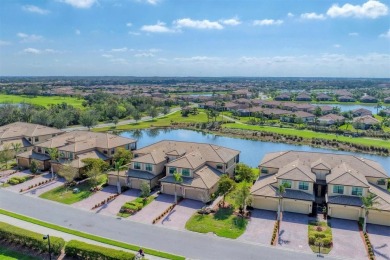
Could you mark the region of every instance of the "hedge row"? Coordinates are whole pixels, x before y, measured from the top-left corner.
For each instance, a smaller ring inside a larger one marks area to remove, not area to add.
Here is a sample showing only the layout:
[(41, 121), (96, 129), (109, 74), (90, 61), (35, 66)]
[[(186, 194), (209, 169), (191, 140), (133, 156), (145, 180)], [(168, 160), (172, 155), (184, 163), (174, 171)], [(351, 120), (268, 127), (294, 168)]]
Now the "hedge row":
[(99, 246), (89, 244), (75, 240), (71, 240), (66, 244), (65, 252), (67, 256), (71, 256), (78, 259), (110, 260), (125, 260), (134, 259), (135, 255), (131, 253), (114, 249), (107, 248)]
[(274, 245), (276, 240), (278, 236), (278, 233), (280, 222), (281, 221), (277, 220), (274, 225), (272, 238), (271, 239), (271, 245)]
[(375, 259), (375, 255), (374, 252), (373, 247), (370, 241), (367, 233), (363, 233), (364, 239), (365, 244), (366, 244), (369, 256), (369, 258), (370, 260), (374, 260)]
[[(48, 252), (48, 242), (43, 239), (43, 235), (38, 233), (23, 229), (0, 221), (0, 238), (9, 242), (16, 243), (29, 248), (33, 250), (44, 252)], [(62, 238), (54, 237), (50, 236), (51, 249), (53, 253), (59, 255), (61, 251), (65, 244), (65, 242)]]

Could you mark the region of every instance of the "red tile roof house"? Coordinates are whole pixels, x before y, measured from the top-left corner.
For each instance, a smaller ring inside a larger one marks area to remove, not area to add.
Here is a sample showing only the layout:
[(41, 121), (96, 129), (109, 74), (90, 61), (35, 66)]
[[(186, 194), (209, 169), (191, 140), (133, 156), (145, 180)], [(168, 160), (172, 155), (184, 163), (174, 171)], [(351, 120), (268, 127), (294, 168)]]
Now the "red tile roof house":
[(366, 95), (361, 98), (360, 99), (361, 102), (368, 103), (374, 103), (378, 102), (378, 99), (374, 97), (367, 95)]
[(373, 117), (369, 115), (365, 115), (367, 116), (362, 116), (354, 118), (353, 120), (353, 124), (354, 128), (358, 129), (362, 129), (365, 130), (371, 128), (376, 125), (380, 125), (380, 121)]
[(284, 94), (281, 94), (276, 97), (275, 96), (275, 100), (280, 101), (290, 101), (291, 99), (291, 95), (286, 93), (282, 93)]
[(334, 218), (357, 220), (365, 215), (362, 206), (361, 196), (366, 196), (370, 193), (374, 194), (375, 209), (369, 209), (368, 223), (390, 226), (390, 194), (386, 189), (389, 176), (380, 164), (374, 161), (350, 155), (327, 153), (292, 151), (284, 151), (266, 154), (259, 165), (261, 175), (251, 188), (252, 202), (253, 208), (277, 211), (279, 194), (278, 186), (283, 184), (287, 186), (283, 199), (282, 209), (286, 211), (307, 214), (313, 213), (313, 202), (326, 205), (328, 215)]
[(296, 111), (298, 112), (294, 112), (289, 115), (283, 116), (281, 119), (281, 121), (289, 122), (293, 122), (293, 120), (302, 119), (302, 121), (307, 123), (312, 122), (314, 122), (315, 116), (313, 114), (302, 111)]
[(328, 114), (318, 118), (319, 123), (322, 125), (333, 125), (335, 124), (340, 125), (344, 123), (345, 119), (344, 117), (339, 115), (333, 114)]
[(310, 95), (306, 93), (301, 93), (294, 99), (297, 101), (311, 101), (312, 99)]
[(346, 95), (338, 97), (338, 101), (341, 102), (354, 102), (355, 100), (354, 98), (350, 96), (344, 96)]
[(330, 101), (334, 99), (332, 97), (328, 95), (323, 93), (319, 93), (316, 98), (318, 101)]
[(354, 117), (359, 116), (372, 116), (372, 112), (369, 110), (364, 108), (360, 108), (358, 109), (352, 110), (352, 113)]

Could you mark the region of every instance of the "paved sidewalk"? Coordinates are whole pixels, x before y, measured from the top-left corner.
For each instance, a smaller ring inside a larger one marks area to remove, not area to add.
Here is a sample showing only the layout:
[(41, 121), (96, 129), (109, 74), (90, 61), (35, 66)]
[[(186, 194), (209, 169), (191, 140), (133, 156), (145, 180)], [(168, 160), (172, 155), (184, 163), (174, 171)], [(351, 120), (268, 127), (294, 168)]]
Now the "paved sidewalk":
[[(65, 241), (76, 240), (96, 245), (120, 250), (129, 252), (137, 254), (136, 253), (136, 252), (114, 246), (109, 245), (92, 240), (80, 237), (63, 232), (51, 229), (24, 221), (14, 218), (10, 217), (0, 214), (0, 220), (1, 222), (5, 222), (9, 224), (17, 226), (24, 229), (43, 234), (48, 234), (51, 236), (62, 237)], [(164, 259), (162, 258), (146, 254), (146, 258), (149, 259)]]
[(139, 196), (140, 192), (140, 190), (135, 189), (131, 189), (126, 191), (121, 194), (114, 200), (94, 210), (96, 213), (114, 216), (116, 216), (123, 204), (124, 204), (129, 201), (131, 201), (135, 199)]

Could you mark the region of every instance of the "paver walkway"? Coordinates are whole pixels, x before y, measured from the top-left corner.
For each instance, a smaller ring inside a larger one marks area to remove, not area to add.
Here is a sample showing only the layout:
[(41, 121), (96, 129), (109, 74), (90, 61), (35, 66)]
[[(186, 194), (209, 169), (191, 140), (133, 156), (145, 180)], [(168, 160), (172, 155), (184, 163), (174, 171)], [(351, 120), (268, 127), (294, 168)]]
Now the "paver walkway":
[[(25, 189), (32, 185), (34, 185), (47, 180), (51, 178), (51, 174), (49, 173), (45, 173), (43, 174), (25, 182), (20, 184), (8, 187), (6, 189), (14, 192), (18, 192), (22, 189)], [(19, 173), (15, 173), (17, 174), (12, 175), (10, 176), (14, 176)], [(24, 174), (26, 174), (25, 172)]]
[[(34, 224), (10, 217), (0, 214), (0, 220), (1, 222), (5, 222), (9, 224), (17, 226), (24, 229), (43, 234), (48, 234), (51, 236), (62, 237), (65, 241), (76, 240), (91, 244), (120, 250), (129, 252), (137, 254), (136, 253), (136, 252), (121, 248), (114, 246), (109, 245), (92, 240), (81, 237), (76, 236), (68, 233), (58, 231)], [(163, 259), (158, 257), (150, 255), (146, 255), (147, 259)]]
[(131, 189), (122, 193), (114, 200), (94, 210), (97, 213), (108, 215), (116, 216), (123, 204), (124, 204), (129, 201), (131, 201), (137, 198), (140, 194), (140, 190), (135, 189)]
[(390, 258), (390, 227), (388, 226), (377, 225), (371, 224), (367, 224), (367, 231), (369, 235), (370, 241), (372, 244), (374, 251), (376, 259), (382, 259), (389, 260)]
[(63, 185), (65, 181), (61, 178), (62, 179), (57, 179), (51, 182), (42, 185), (37, 188), (33, 189), (23, 193), (24, 195), (33, 196), (39, 196), (44, 193), (58, 187)]
[(283, 215), (279, 232), (278, 246), (308, 252), (312, 252), (312, 251), (308, 244), (308, 221), (309, 219), (307, 215), (296, 213), (287, 212), (283, 212)]
[(188, 220), (195, 212), (203, 207), (204, 203), (197, 201), (189, 199), (185, 199), (179, 203), (174, 209), (159, 222), (158, 221), (158, 225), (161, 225), (167, 227), (183, 230), (185, 229), (185, 225)]
[(90, 210), (93, 208), (92, 207), (106, 199), (111, 195), (117, 194), (117, 190), (116, 186), (106, 186), (101, 190), (96, 192), (96, 193), (85, 199), (80, 201), (73, 204), (71, 205), (74, 207), (80, 208), (86, 210)]
[(165, 194), (159, 194), (157, 198), (144, 208), (140, 211), (138, 212), (134, 215), (129, 217), (131, 220), (140, 222), (145, 223), (151, 224), (153, 220), (157, 217), (163, 212), (171, 205), (173, 204), (174, 200), (174, 196)]
[(273, 230), (275, 224), (276, 218), (276, 213), (277, 212), (273, 211), (255, 209), (251, 211), (251, 217), (244, 234), (239, 237), (238, 240), (247, 241), (255, 243), (259, 243), (269, 245), (271, 241)]
[(329, 220), (331, 225), (333, 238), (333, 248), (329, 254), (331, 256), (346, 258), (361, 259), (367, 259), (367, 255), (363, 241), (360, 235), (358, 226), (357, 221), (348, 220), (342, 219), (333, 218)]

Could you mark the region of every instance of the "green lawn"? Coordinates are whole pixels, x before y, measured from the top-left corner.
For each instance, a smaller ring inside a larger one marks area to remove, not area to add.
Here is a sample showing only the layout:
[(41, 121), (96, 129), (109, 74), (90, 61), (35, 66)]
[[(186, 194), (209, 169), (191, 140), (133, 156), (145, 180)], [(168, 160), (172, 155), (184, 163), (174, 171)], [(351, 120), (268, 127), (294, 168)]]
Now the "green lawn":
[(83, 108), (82, 103), (85, 99), (79, 99), (72, 97), (49, 96), (39, 96), (35, 97), (23, 95), (12, 95), (0, 94), (0, 103), (21, 103), (23, 102), (28, 103), (45, 106), (47, 107), (51, 104), (60, 104), (65, 102), (66, 103), (75, 107), (79, 108)]
[[(89, 190), (94, 186), (88, 181), (86, 181), (78, 185), (67, 189), (66, 187), (62, 186), (56, 188), (46, 192), (40, 195), (39, 197), (55, 201), (66, 204), (72, 204), (87, 198), (93, 194), (94, 193)], [(99, 179), (99, 185), (105, 183), (107, 179), (107, 175), (101, 175)], [(75, 193), (74, 194), (72, 190), (77, 187), (80, 191), (81, 192)]]
[(186, 229), (192, 231), (202, 233), (214, 232), (217, 236), (235, 239), (242, 235), (245, 231), (248, 220), (237, 216), (233, 215), (233, 208), (220, 208), (215, 214), (203, 215), (196, 213), (187, 221), (186, 225)]
[(271, 132), (281, 134), (289, 135), (293, 135), (309, 139), (314, 138), (320, 138), (324, 139), (331, 140), (335, 139), (339, 141), (343, 141), (368, 146), (372, 145), (386, 148), (390, 148), (390, 143), (388, 140), (384, 140), (371, 138), (367, 138), (357, 137), (355, 138), (331, 134), (316, 132), (308, 130), (299, 130), (291, 128), (284, 128), (265, 126), (252, 125), (248, 125), (233, 123), (225, 124), (222, 126), (225, 128), (239, 129), (256, 131)]
[[(332, 241), (333, 241), (331, 227), (325, 222), (318, 222), (312, 221), (314, 222), (309, 222), (308, 229), (309, 245), (312, 250), (314, 253), (318, 253), (319, 249), (319, 247), (312, 243), (310, 244), (311, 239), (312, 240), (319, 241), (325, 244), (328, 243), (331, 245)], [(321, 247), (321, 253), (327, 254), (332, 250), (332, 246), (325, 246)], [(318, 229), (320, 226), (321, 230)]]
[(2, 245), (0, 245), (0, 259), (5, 260), (39, 260), (40, 258), (29, 256), (26, 255), (16, 251), (9, 249)]
[[(135, 210), (140, 210), (152, 202), (156, 197), (154, 196), (150, 196), (145, 200), (140, 197), (136, 198), (136, 199), (125, 203), (122, 207), (123, 208)], [(128, 213), (120, 213), (120, 212), (116, 215), (123, 218), (126, 218), (130, 216), (132, 214)]]
[[(125, 125), (121, 125), (116, 127), (95, 128), (94, 131), (103, 132), (110, 130), (122, 130), (143, 129), (153, 127), (167, 127), (172, 125), (172, 123), (197, 123), (208, 122), (207, 116), (203, 109), (198, 109), (199, 113), (196, 115), (190, 115), (187, 117), (183, 117), (180, 110), (172, 114), (157, 119), (141, 122)], [(222, 116), (218, 116), (217, 120), (222, 120)], [(212, 121), (212, 119), (209, 120)]]

